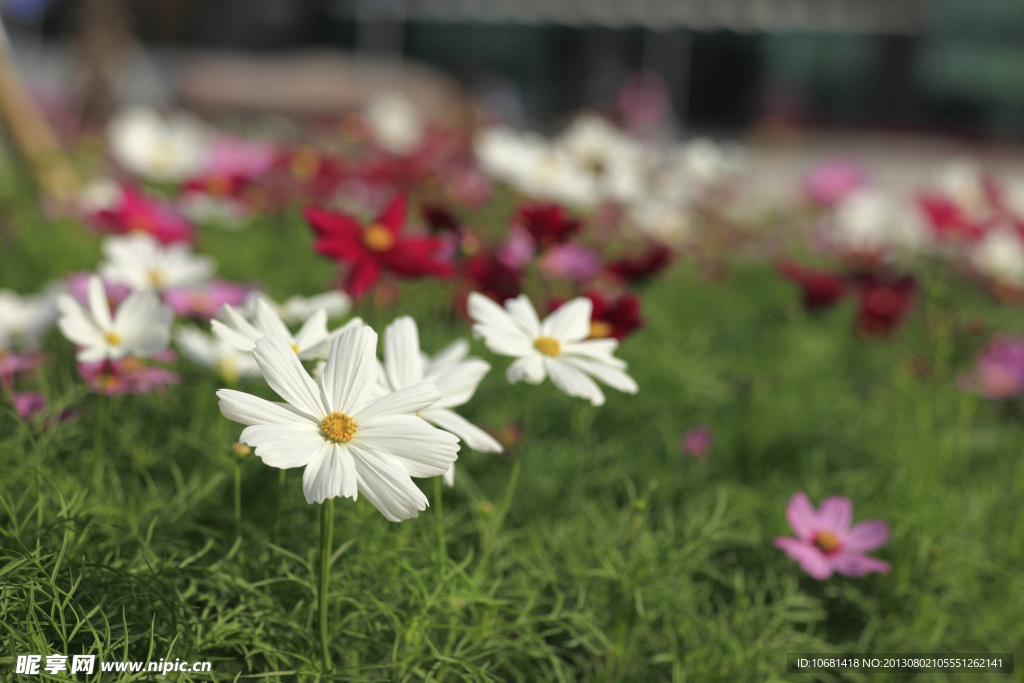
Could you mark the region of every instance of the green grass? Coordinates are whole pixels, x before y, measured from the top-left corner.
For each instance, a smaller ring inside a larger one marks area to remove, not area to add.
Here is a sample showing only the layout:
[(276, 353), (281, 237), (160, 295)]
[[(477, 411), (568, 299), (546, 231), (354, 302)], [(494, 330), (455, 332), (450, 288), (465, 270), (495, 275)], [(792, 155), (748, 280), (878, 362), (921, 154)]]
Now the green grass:
[[(954, 382), (984, 338), (967, 336), (956, 321), (980, 320), (992, 330), (1023, 332), (1019, 311), (993, 303), (946, 271), (926, 268), (928, 295), (894, 338), (870, 343), (853, 336), (850, 304), (816, 317), (798, 310), (795, 292), (766, 265), (726, 262), (724, 279), (711, 283), (685, 263), (643, 292), (649, 327), (625, 342), (620, 352), (642, 389), (636, 397), (610, 391), (600, 410), (559, 394), (551, 385), (510, 387), (503, 378), (507, 361), (474, 348), (496, 366), (463, 414), (483, 426), (522, 422), (526, 434), (510, 458), (462, 451), (455, 487), (417, 519), (392, 525), (365, 501), (338, 500), (330, 599), (333, 671), (319, 680), (546, 681), (747, 681), (832, 679), (785, 674), (786, 652), (1024, 652), (1024, 435), (1021, 402), (991, 403), (958, 391)], [(227, 450), (242, 428), (219, 415), (214, 392), (221, 384), (199, 368), (182, 363), (183, 382), (160, 396), (101, 398), (84, 391), (67, 344), (55, 332), (47, 342), (52, 361), (39, 382), (50, 399), (79, 411), (76, 420), (35, 430), (6, 407), (0, 418), (0, 680), (13, 680), (16, 654), (97, 654), (101, 660), (211, 660), (214, 680), (316, 681), (320, 665), (316, 615), (317, 506), (305, 504), (298, 470), (280, 474), (252, 457), (241, 463), (243, 525), (237, 537), (233, 511), (235, 462)], [(773, 537), (790, 533), (783, 513), (788, 499), (800, 489), (818, 501), (833, 493), (853, 499), (856, 519), (887, 518), (893, 539), (874, 554), (892, 564), (892, 574), (814, 581), (772, 545)], [(223, 277), (263, 282), (279, 298), (329, 287), (334, 268), (309, 253), (310, 237), (296, 215), (262, 221), (244, 233), (206, 233), (199, 247), (219, 258)], [(0, 256), (0, 286), (33, 292), (48, 278), (96, 266), (98, 242), (77, 225), (17, 210)], [(438, 315), (444, 284), (405, 286), (395, 310), (357, 310), (378, 329), (400, 313), (416, 316), (428, 351), (469, 333), (468, 324)], [(691, 460), (678, 447), (681, 434), (696, 423), (710, 424), (717, 440), (707, 460)], [(910, 371), (911, 356), (934, 369), (923, 377)], [(907, 680), (890, 676), (849, 675), (849, 680)], [(972, 680), (932, 673), (917, 680)], [(429, 498), (437, 502), (434, 481), (421, 482)], [(211, 681), (211, 676), (183, 674), (177, 680)], [(522, 468), (514, 492), (508, 485), (516, 465)], [(240, 388), (269, 396), (257, 381)], [(145, 674), (101, 680), (154, 680)]]

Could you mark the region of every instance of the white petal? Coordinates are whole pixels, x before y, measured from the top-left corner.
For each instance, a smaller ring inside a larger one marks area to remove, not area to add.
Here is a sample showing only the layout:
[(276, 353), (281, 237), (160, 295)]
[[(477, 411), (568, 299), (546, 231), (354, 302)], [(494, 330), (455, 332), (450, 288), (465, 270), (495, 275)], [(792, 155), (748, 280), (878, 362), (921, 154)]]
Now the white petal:
[(58, 308), (61, 314), (58, 320), (58, 327), (67, 339), (76, 344), (84, 346), (96, 346), (105, 347), (107, 344), (103, 333), (89, 314), (75, 299), (68, 295), (61, 295), (58, 299)]
[(255, 340), (263, 335), (254, 327), (232, 306), (225, 304), (222, 309), (221, 316), (225, 321), (214, 320), (210, 322), (213, 334), (226, 343), (241, 351), (251, 352), (254, 348)]
[(308, 375), (286, 339), (279, 337), (265, 336), (256, 341), (254, 357), (265, 379), (275, 392), (314, 421), (321, 422), (327, 413), (320, 397), (320, 389), (314, 380)]
[(454, 486), (455, 468), (454, 462), (445, 473), (443, 476), (443, 483), (449, 488)]
[(151, 356), (165, 348), (169, 342), (170, 330), (173, 319), (173, 312), (168, 308), (162, 306), (156, 294), (151, 291), (137, 291), (128, 296), (118, 308), (113, 328), (121, 338), (124, 347), (139, 356)]
[(508, 381), (513, 384), (523, 380), (530, 384), (539, 384), (548, 376), (543, 358), (540, 354), (536, 354), (530, 356), (521, 358), (512, 363), (505, 373)]
[(391, 415), (414, 415), (418, 412), (434, 404), (441, 396), (440, 392), (434, 385), (427, 383), (422, 383), (386, 395), (372, 401), (350, 415), (359, 423)]
[(527, 296), (522, 294), (507, 301), (505, 307), (509, 314), (522, 329), (527, 333), (530, 338), (535, 338), (541, 335), (541, 324), (534, 307)]
[(474, 292), (468, 296), (468, 311), (475, 324), (473, 329), (475, 334), (483, 337), (489, 349), (503, 355), (519, 356), (533, 352), (534, 339), (523, 330), (502, 307), (484, 295)]
[(264, 335), (278, 335), (291, 340), (291, 333), (276, 312), (273, 306), (265, 297), (257, 296), (255, 300), (253, 324), (258, 331)]
[(253, 447), (257, 456), (264, 460), (266, 464), (283, 469), (304, 466), (315, 458), (323, 445), (329, 443), (321, 436), (317, 427), (309, 423), (294, 423), (286, 425), (250, 425), (243, 430), (239, 440)]
[(352, 415), (364, 404), (377, 381), (376, 345), (377, 341), (377, 334), (368, 326), (361, 326), (347, 331), (332, 341), (329, 357), (323, 373), (323, 385), (330, 410)]
[(588, 374), (611, 387), (628, 394), (637, 394), (638, 386), (634, 380), (621, 369), (590, 359), (571, 356), (564, 354), (559, 359), (565, 363), (571, 365)]
[(294, 337), (294, 343), (300, 350), (304, 350), (313, 346), (327, 340), (327, 314), (325, 310), (319, 309), (312, 314), (303, 324)]
[(358, 487), (358, 477), (355, 469), (353, 455), (347, 447), (329, 442), (324, 442), (318, 456), (309, 462), (303, 474), (303, 490), (308, 503), (321, 503), (328, 498), (343, 497), (356, 499)]
[(411, 386), (423, 380), (423, 367), (417, 327), (412, 318), (407, 315), (394, 320), (384, 331), (384, 356), (385, 370), (392, 388), (399, 389)]
[(598, 339), (567, 343), (562, 345), (562, 355), (567, 356), (576, 356), (589, 358), (607, 365), (621, 369), (627, 368), (626, 362), (612, 355), (618, 347), (618, 341), (612, 338)]
[(219, 389), (217, 393), (220, 409), (223, 415), (233, 421), (248, 425), (287, 425), (307, 422), (314, 426), (318, 426), (316, 422), (286, 403), (272, 402), (243, 392), (227, 389)]
[(461, 405), (469, 401), (475, 392), (480, 382), (490, 369), (490, 364), (485, 361), (477, 359), (471, 359), (454, 366), (447, 366), (429, 374), (424, 380), (435, 384), (442, 393), (442, 397), (436, 404), (441, 407), (453, 407)]
[(385, 452), (400, 459), (412, 477), (441, 476), (455, 460), (459, 449), (458, 438), (453, 434), (435, 428), (419, 417), (403, 415), (396, 415), (359, 422), (355, 437), (350, 443), (372, 453)]
[(596, 383), (588, 376), (579, 369), (559, 359), (548, 359), (546, 364), (548, 372), (552, 381), (560, 390), (569, 395), (588, 399), (595, 406), (605, 403), (605, 397)]
[(408, 472), (399, 459), (385, 454), (370, 454), (357, 447), (350, 447), (355, 457), (355, 466), (358, 476), (360, 492), (390, 521), (396, 522), (418, 516), (419, 511), (425, 510), (428, 505), (427, 499), (419, 488), (415, 486)]
[(562, 305), (544, 320), (541, 334), (558, 340), (562, 342), (573, 342), (582, 340), (589, 336), (592, 310), (592, 301), (586, 297), (579, 297)]
[(108, 331), (112, 329), (113, 325), (110, 310), (109, 303), (102, 280), (97, 276), (94, 275), (89, 277), (88, 288), (88, 301), (91, 314), (97, 325), (103, 330)]
[(453, 411), (442, 408), (431, 408), (420, 413), (421, 417), (437, 426), (454, 434), (464, 441), (466, 445), (477, 451), (498, 453), (503, 451), (502, 445), (486, 432)]
[(436, 370), (450, 366), (456, 365), (465, 359), (469, 352), (470, 347), (468, 341), (464, 339), (458, 339), (446, 347), (429, 361), (425, 374), (428, 374)]

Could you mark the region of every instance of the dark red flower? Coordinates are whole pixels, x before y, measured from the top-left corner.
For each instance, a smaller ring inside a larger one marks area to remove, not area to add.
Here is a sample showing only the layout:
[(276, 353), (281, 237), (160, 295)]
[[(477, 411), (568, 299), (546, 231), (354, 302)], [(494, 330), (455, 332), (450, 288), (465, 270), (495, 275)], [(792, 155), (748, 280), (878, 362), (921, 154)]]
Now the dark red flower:
[(440, 239), (429, 237), (407, 236), (402, 234), (407, 214), (407, 201), (400, 195), (374, 220), (364, 227), (350, 215), (314, 207), (306, 208), (305, 216), (317, 236), (313, 247), (318, 253), (351, 266), (345, 287), (352, 296), (360, 297), (375, 284), (384, 270), (409, 279), (428, 275), (447, 276), (451, 274), (451, 266), (439, 259), (439, 253), (444, 247)]
[(482, 252), (472, 256), (465, 261), (463, 268), (463, 274), (473, 290), (481, 293), (501, 304), (510, 299), (522, 293), (522, 273), (504, 264), (495, 254)]
[(301, 146), (282, 151), (275, 162), (275, 168), (286, 173), (290, 179), (299, 185), (300, 194), (314, 198), (327, 198), (333, 195), (341, 183), (352, 175), (339, 160), (308, 146)]
[(618, 278), (627, 282), (638, 282), (648, 279), (661, 271), (669, 265), (673, 256), (672, 250), (665, 245), (654, 245), (642, 253), (610, 262), (606, 267), (607, 271)]
[(562, 206), (554, 203), (529, 203), (521, 206), (518, 210), (512, 224), (526, 230), (531, 236), (538, 247), (543, 249), (566, 242), (571, 237), (582, 227), (581, 221), (568, 215)]
[(872, 337), (883, 336), (895, 329), (912, 309), (916, 290), (916, 283), (912, 275), (895, 278), (872, 274), (861, 277), (858, 283), (859, 299), (856, 327), (861, 334)]
[[(591, 321), (589, 339), (613, 338), (620, 342), (635, 330), (644, 326), (645, 322), (640, 313), (642, 301), (634, 294), (628, 292), (615, 297), (595, 291), (589, 291), (584, 294), (592, 303)], [(552, 312), (567, 301), (555, 298), (549, 301), (549, 308)]]
[(830, 307), (847, 295), (849, 288), (847, 280), (842, 276), (827, 271), (810, 269), (790, 260), (784, 260), (776, 264), (777, 269), (784, 277), (797, 284), (801, 289), (803, 306), (809, 311), (823, 310)]
[(420, 206), (420, 212), (430, 231), (435, 234), (439, 233), (456, 231), (460, 227), (461, 222), (451, 209), (444, 205), (437, 203), (426, 203)]

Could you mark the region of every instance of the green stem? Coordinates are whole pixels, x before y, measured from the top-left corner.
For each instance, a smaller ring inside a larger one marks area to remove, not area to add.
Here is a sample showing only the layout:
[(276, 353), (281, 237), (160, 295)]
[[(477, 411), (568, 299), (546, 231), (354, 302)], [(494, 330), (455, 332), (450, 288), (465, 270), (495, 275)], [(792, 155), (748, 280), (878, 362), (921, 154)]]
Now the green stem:
[(446, 531), (443, 506), (443, 502), (442, 477), (434, 477), (434, 505), (436, 512), (439, 553), (440, 576), (443, 584), (447, 563), (447, 554)]
[(241, 498), (242, 472), (241, 461), (236, 458), (234, 477), (234, 512), (236, 532), (236, 537), (241, 537), (241, 532), (242, 517), (241, 510)]
[(332, 543), (334, 512), (334, 498), (329, 498), (321, 504), (320, 515), (320, 538), (318, 612), (323, 664), (325, 671), (329, 671), (331, 667), (328, 632), (328, 616), (327, 601)]
[(106, 417), (108, 397), (100, 393), (96, 394), (96, 410), (94, 418), (93, 466), (94, 480), (94, 484), (98, 490), (102, 490), (102, 465), (104, 461), (104, 433)]
[(501, 506), (496, 514), (493, 531), (489, 534), (480, 562), (480, 568), (485, 567), (488, 559), (494, 547), (497, 538), (502, 528), (514, 494), (521, 469), (522, 461), (521, 457), (517, 457), (514, 462), (512, 472), (509, 479)]

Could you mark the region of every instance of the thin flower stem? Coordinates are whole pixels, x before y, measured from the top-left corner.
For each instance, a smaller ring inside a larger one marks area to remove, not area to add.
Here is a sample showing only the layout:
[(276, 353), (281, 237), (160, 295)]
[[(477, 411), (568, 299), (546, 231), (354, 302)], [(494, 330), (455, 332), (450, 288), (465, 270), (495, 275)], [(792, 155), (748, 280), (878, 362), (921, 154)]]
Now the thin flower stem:
[(434, 477), (434, 505), (436, 512), (437, 527), (439, 551), (439, 561), (441, 582), (444, 582), (447, 563), (447, 553), (446, 530), (443, 505), (442, 477)]
[(102, 464), (104, 461), (104, 433), (106, 417), (108, 397), (101, 393), (96, 393), (96, 412), (94, 418), (93, 464), (94, 482), (98, 490), (102, 490), (101, 484), (103, 479), (102, 472)]
[(241, 461), (236, 458), (234, 477), (234, 512), (236, 533), (236, 537), (241, 537), (241, 526), (242, 522), (241, 505), (242, 472)]
[(331, 667), (328, 632), (327, 592), (328, 591), (334, 515), (334, 498), (329, 498), (321, 504), (320, 513), (320, 538), (318, 612), (322, 656), (324, 671), (329, 671)]
[(497, 538), (500, 533), (516, 489), (517, 483), (521, 469), (522, 461), (521, 457), (517, 457), (514, 462), (513, 467), (506, 489), (505, 495), (501, 505), (495, 517), (494, 527), (492, 531), (488, 536), (488, 541), (485, 546), (479, 565), (481, 569), (485, 567), (496, 542)]

